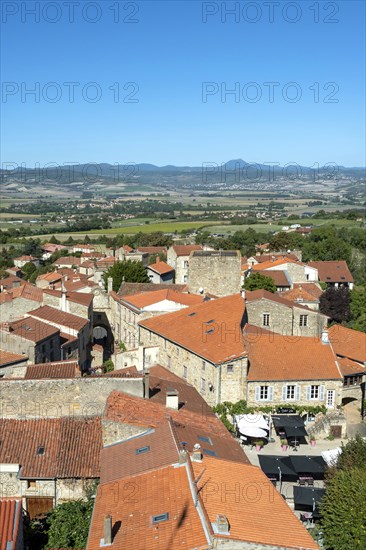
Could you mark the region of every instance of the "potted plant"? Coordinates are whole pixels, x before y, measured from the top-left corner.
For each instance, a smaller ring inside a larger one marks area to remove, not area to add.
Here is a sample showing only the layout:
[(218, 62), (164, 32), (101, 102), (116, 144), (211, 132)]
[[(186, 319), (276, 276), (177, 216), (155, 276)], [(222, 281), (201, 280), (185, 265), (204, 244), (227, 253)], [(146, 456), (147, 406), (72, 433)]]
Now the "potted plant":
[(260, 451), (263, 446), (263, 441), (259, 440), (257, 440), (256, 442), (255, 440), (256, 451), (259, 452), (260, 452)]
[(283, 451), (287, 451), (288, 447), (288, 443), (287, 439), (281, 439), (281, 446)]
[(314, 447), (315, 445), (316, 447), (316, 440), (314, 436), (311, 436), (310, 439), (310, 445)]

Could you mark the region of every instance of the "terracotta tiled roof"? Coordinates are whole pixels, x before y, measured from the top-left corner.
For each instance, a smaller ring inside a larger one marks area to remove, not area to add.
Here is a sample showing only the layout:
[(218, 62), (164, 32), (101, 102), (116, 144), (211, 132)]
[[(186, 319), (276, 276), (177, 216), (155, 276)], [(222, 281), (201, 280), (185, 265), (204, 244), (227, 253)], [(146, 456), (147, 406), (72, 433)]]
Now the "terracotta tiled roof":
[(295, 254), (291, 253), (285, 255), (285, 254), (278, 253), (274, 253), (272, 254), (264, 254), (256, 255), (255, 258), (258, 263), (261, 263), (268, 262), (272, 260), (279, 260), (288, 258), (288, 259), (296, 261), (299, 261), (299, 259)]
[(366, 362), (366, 333), (361, 332), (344, 327), (340, 325), (333, 325), (329, 330), (329, 338), (334, 350), (337, 355), (349, 358), (362, 363)]
[(22, 499), (8, 498), (0, 498), (0, 550), (15, 550), (20, 547), (17, 542), (17, 538), (19, 534), (22, 514)]
[(248, 350), (249, 364), (248, 381), (303, 380), (315, 380), (338, 379), (342, 378), (336, 362), (336, 358), (331, 346), (323, 343), (318, 339), (311, 337), (285, 336), (273, 334), (245, 335), (245, 342)]
[(205, 508), (212, 523), (216, 521), (217, 514), (222, 514), (227, 517), (230, 528), (230, 536), (215, 535), (219, 537), (249, 542), (255, 547), (259, 545), (290, 549), (318, 549), (318, 546), (310, 535), (293, 513), (288, 505), (280, 494), (259, 468), (251, 465), (231, 463), (227, 461), (204, 457), (203, 462), (192, 462), (195, 477), (199, 478), (198, 487)]
[(32, 318), (39, 319), (43, 321), (47, 321), (55, 324), (60, 327), (66, 327), (71, 328), (79, 332), (84, 326), (88, 324), (88, 320), (72, 314), (65, 312), (61, 311), (58, 309), (46, 305), (29, 312), (29, 314)]
[(49, 252), (53, 253), (56, 251), (60, 250), (67, 249), (67, 247), (63, 245), (51, 243), (44, 243), (46, 244), (42, 245), (42, 250), (46, 251), (44, 252)]
[(147, 292), (165, 289), (169, 289), (169, 288), (178, 292), (187, 292), (188, 288), (186, 284), (169, 284), (139, 283), (122, 283), (118, 294), (124, 296), (138, 293), (143, 292)]
[(13, 259), (15, 260), (13, 261), (24, 261), (29, 262), (33, 260), (36, 260), (36, 258), (32, 256), (28, 255), (23, 255)]
[(36, 280), (44, 280), (50, 283), (56, 282), (61, 280), (62, 279), (62, 275), (58, 272), (54, 271), (55, 272), (51, 272), (39, 275)]
[[(100, 453), (102, 446), (101, 419), (97, 418), (80, 419), (72, 418), (60, 418), (56, 419), (19, 420), (9, 419), (0, 419), (0, 462), (18, 464), (22, 465), (21, 478), (44, 478), (97, 478), (100, 474)], [(36, 454), (40, 447), (44, 448), (44, 454)]]
[(59, 258), (53, 262), (53, 265), (58, 266), (66, 265), (65, 266), (79, 265), (82, 263), (82, 259), (80, 257), (74, 256), (65, 256)]
[(148, 247), (150, 246), (144, 247), (138, 247), (137, 252), (147, 253), (151, 255), (154, 254), (166, 254), (167, 252), (167, 247), (163, 246), (154, 246)]
[(204, 250), (202, 249), (204, 248), (200, 245), (176, 245), (172, 247), (174, 251), (177, 256), (189, 256), (192, 251)]
[(28, 365), (24, 379), (65, 379), (74, 378), (81, 375), (80, 374), (77, 361), (61, 361), (57, 362), (43, 363), (29, 366)]
[(158, 303), (164, 300), (175, 302), (187, 306), (203, 303), (204, 297), (199, 295), (177, 292), (170, 289), (160, 290), (132, 295), (126, 296), (128, 297), (120, 296), (120, 301), (126, 302), (127, 304), (139, 309)]
[(259, 271), (271, 269), (278, 266), (290, 263), (294, 263), (300, 265), (306, 265), (296, 260), (294, 260), (286, 256), (287, 257), (282, 257), (278, 259), (271, 260), (253, 265), (253, 267), (252, 267), (254, 271)]
[(233, 295), (213, 300), (175, 312), (140, 321), (139, 325), (189, 350), (213, 363), (222, 363), (245, 356), (245, 350), (241, 330), (245, 308), (245, 304), (240, 294)]
[[(164, 424), (167, 420), (171, 418), (173, 431), (178, 448), (182, 447), (181, 443), (186, 441), (189, 451), (199, 440), (199, 436), (209, 438), (209, 443), (203, 445), (215, 453), (219, 457), (240, 462), (249, 462), (240, 446), (208, 406), (200, 398), (195, 406), (192, 399), (177, 410), (167, 409), (165, 404), (154, 400), (154, 395), (149, 401), (119, 392), (113, 391), (108, 398), (105, 414), (107, 420), (140, 426), (156, 428)], [(169, 387), (179, 391), (179, 402), (187, 395), (189, 390), (184, 393), (180, 387), (173, 383)], [(153, 394), (155, 388), (151, 386)]]
[(12, 288), (10, 292), (6, 293), (0, 293), (0, 303), (3, 303), (5, 296), (11, 296), (10, 300), (11, 299), (20, 298), (27, 299), (33, 301), (42, 302), (43, 296), (42, 290), (34, 285), (26, 283), (21, 286), (14, 288)]
[[(308, 302), (319, 303), (319, 299), (315, 297), (313, 293), (308, 292), (306, 284), (302, 285), (294, 285), (294, 288), (287, 291), (281, 292), (280, 296), (290, 301), (295, 302)], [(320, 295), (322, 292), (320, 289)]]
[(15, 288), (17, 287), (13, 285), (22, 285), (26, 284), (26, 281), (20, 278), (13, 275), (9, 275), (8, 277), (1, 279), (0, 280), (0, 287), (2, 287), (9, 290), (10, 289)]
[(10, 333), (36, 343), (40, 342), (45, 339), (60, 332), (58, 331), (60, 330), (46, 323), (40, 321), (29, 316), (14, 322), (8, 323), (2, 323), (0, 326), (0, 330), (6, 330), (6, 326), (8, 325), (10, 329)]
[(345, 261), (312, 261), (307, 263), (308, 265), (317, 269), (318, 273), (319, 280), (326, 283), (329, 282), (345, 283), (346, 282), (353, 282), (354, 280), (350, 271)]
[(359, 374), (366, 374), (366, 367), (357, 362), (345, 357), (341, 358), (338, 358), (338, 362), (340, 369), (341, 372), (343, 376)]
[(277, 287), (290, 287), (291, 285), (286, 275), (286, 271), (282, 270), (266, 270), (266, 271), (263, 275), (272, 279), (276, 286)]
[(163, 261), (160, 261), (155, 263), (148, 266), (148, 268), (161, 275), (168, 273), (174, 272), (174, 268), (173, 268), (169, 265)]
[[(187, 466), (176, 467), (171, 466), (136, 476), (131, 476), (119, 481), (99, 485), (87, 545), (87, 550), (100, 550), (100, 540), (104, 537), (103, 524), (105, 515), (110, 515), (112, 519), (112, 525), (119, 525), (119, 529), (114, 529), (113, 548), (120, 548), (140, 550), (171, 550), (175, 549), (186, 550), (201, 550), (209, 548), (200, 517), (194, 503), (187, 474)], [(167, 520), (156, 524), (152, 523), (152, 517), (159, 515), (169, 513)]]
[(22, 354), (18, 354), (6, 351), (2, 349), (0, 349), (0, 367), (3, 367), (14, 364), (14, 363), (18, 363), (22, 361), (26, 361), (28, 360), (28, 356)]
[[(283, 298), (278, 294), (272, 293), (268, 291), (263, 289), (252, 291), (246, 291), (245, 298), (246, 302), (250, 302), (259, 300), (264, 299), (270, 300), (290, 308), (297, 307), (309, 311), (309, 308), (305, 306), (298, 303), (294, 303), (287, 299)], [(319, 315), (323, 315), (321, 313), (317, 312)]]
[[(66, 300), (83, 305), (87, 307), (93, 302), (94, 295), (91, 293), (86, 293), (70, 291), (66, 293)], [(62, 292), (57, 290), (47, 289), (43, 289), (43, 293), (60, 298), (62, 297)]]
[[(176, 444), (170, 422), (166, 421), (156, 428), (147, 430), (146, 432), (140, 435), (106, 447), (102, 450), (101, 457), (101, 483), (105, 483), (149, 471), (178, 462), (179, 456), (178, 448)], [(148, 447), (145, 452), (138, 452), (138, 450)]]

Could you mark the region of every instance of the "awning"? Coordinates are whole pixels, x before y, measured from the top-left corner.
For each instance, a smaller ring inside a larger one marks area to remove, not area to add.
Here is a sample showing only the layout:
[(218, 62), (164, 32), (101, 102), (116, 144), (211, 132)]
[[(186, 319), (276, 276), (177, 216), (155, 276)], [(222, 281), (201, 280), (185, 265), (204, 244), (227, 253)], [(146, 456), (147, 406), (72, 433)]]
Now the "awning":
[(332, 466), (337, 464), (338, 458), (342, 451), (341, 447), (337, 447), (337, 448), (329, 450), (324, 451), (321, 453), (322, 457), (328, 466)]
[(290, 461), (290, 457), (285, 457), (273, 455), (260, 455), (258, 456), (261, 469), (269, 478), (276, 478), (278, 481), (280, 478), (284, 481), (296, 481), (298, 477), (297, 473), (294, 470)]
[(308, 509), (315, 510), (317, 504), (321, 500), (325, 493), (325, 489), (321, 488), (304, 487), (300, 486), (294, 486), (294, 491), (293, 492), (295, 509)]
[(291, 465), (294, 470), (298, 475), (305, 474), (309, 474), (319, 479), (324, 477), (324, 473), (326, 466), (324, 459), (320, 456), (304, 456), (301, 455), (297, 456), (290, 456)]
[(307, 431), (306, 431), (304, 422), (299, 415), (272, 415), (272, 420), (277, 431), (283, 430), (285, 433), (287, 438), (296, 437), (303, 437), (307, 436)]

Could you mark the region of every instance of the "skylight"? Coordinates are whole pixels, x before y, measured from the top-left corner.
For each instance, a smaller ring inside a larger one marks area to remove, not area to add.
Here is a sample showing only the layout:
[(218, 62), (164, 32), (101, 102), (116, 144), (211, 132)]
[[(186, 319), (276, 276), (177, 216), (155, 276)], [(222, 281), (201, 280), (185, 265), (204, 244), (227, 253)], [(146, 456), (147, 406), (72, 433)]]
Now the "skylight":
[(150, 446), (144, 446), (146, 447), (142, 447), (135, 450), (135, 454), (137, 455), (145, 453), (150, 451)]
[(212, 328), (210, 329), (206, 331), (205, 330), (205, 334), (210, 334), (216, 331), (214, 330), (216, 329)]
[(217, 456), (216, 452), (212, 450), (207, 449), (203, 449), (203, 453), (210, 456)]
[(193, 313), (189, 313), (188, 316), (191, 317), (196, 315), (196, 312), (191, 312)]
[(159, 523), (165, 521), (169, 519), (169, 513), (163, 513), (165, 514), (155, 515), (157, 516), (152, 516), (152, 521), (154, 524)]
[(40, 456), (44, 454), (45, 450), (44, 446), (39, 446), (37, 450), (37, 456)]
[(214, 322), (214, 320), (212, 319), (210, 320), (205, 322), (206, 324), (210, 324)]
[(208, 444), (212, 445), (212, 441), (209, 437), (205, 436), (198, 436), (198, 440), (203, 441), (201, 442), (210, 443)]

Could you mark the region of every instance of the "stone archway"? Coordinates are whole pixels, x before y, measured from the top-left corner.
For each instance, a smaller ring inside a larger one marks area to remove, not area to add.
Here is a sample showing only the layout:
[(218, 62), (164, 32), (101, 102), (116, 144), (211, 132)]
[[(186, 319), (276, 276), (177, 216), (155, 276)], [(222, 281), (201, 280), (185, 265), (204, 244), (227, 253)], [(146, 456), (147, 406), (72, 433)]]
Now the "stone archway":
[(93, 311), (93, 343), (103, 347), (103, 362), (110, 358), (114, 350), (114, 338), (112, 330), (107, 316), (105, 312)]

